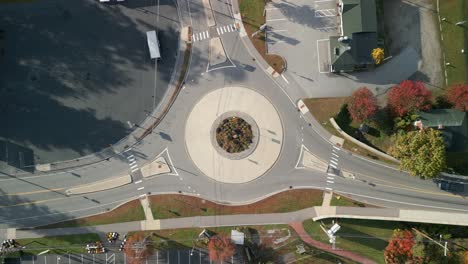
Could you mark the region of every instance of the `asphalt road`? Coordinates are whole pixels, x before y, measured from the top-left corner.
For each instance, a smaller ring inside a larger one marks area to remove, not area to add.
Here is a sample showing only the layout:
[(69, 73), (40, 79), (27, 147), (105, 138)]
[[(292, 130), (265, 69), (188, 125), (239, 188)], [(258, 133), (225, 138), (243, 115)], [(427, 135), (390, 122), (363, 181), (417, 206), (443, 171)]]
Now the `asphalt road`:
[[(288, 83), (281, 78), (274, 79), (265, 73), (257, 61), (253, 60), (244, 42), (238, 34), (225, 34), (221, 36), (225, 50), (236, 67), (229, 67), (207, 71), (209, 50), (207, 41), (194, 42), (190, 69), (184, 88), (158, 128), (132, 149), (140, 166), (150, 161), (166, 149), (171, 160), (177, 171), (177, 175), (166, 175), (145, 179), (139, 184), (131, 184), (115, 189), (85, 195), (67, 196), (63, 192), (72, 186), (109, 178), (128, 173), (129, 167), (126, 158), (120, 156), (93, 165), (55, 173), (36, 175), (0, 175), (0, 219), (3, 227), (12, 226), (20, 227), (35, 226), (93, 214), (106, 211), (124, 202), (146, 193), (155, 193), (181, 192), (199, 195), (208, 199), (230, 203), (244, 203), (256, 200), (275, 192), (291, 188), (329, 188), (336, 192), (349, 194), (356, 200), (373, 203), (381, 206), (462, 212), (468, 212), (468, 202), (462, 197), (438, 190), (433, 182), (420, 180), (387, 166), (355, 156), (343, 150), (335, 150), (327, 140), (329, 136), (318, 124), (312, 122), (311, 126), (300, 114), (295, 105), (296, 100), (302, 97), (301, 90), (290, 77)], [(275, 105), (283, 123), (284, 130), (283, 149), (277, 162), (265, 175), (247, 184), (225, 184), (216, 182), (201, 174), (189, 158), (185, 148), (184, 139), (185, 122), (191, 108), (203, 95), (215, 89), (232, 85), (252, 88), (265, 96)], [(338, 168), (353, 171), (356, 175), (356, 180), (337, 177), (330, 184), (326, 174), (318, 171), (295, 168), (303, 145), (320, 158), (328, 161), (334, 152), (338, 155)], [(206, 13), (201, 0), (190, 1), (190, 20), (196, 33), (207, 29)], [(217, 25), (233, 24), (231, 2), (211, 1)], [(179, 6), (185, 6), (186, 2), (179, 1)], [(171, 137), (161, 137), (161, 132)]]
[[(4, 51), (0, 60), (0, 123), (4, 124), (0, 132), (0, 171), (9, 172), (9, 166), (23, 169), (33, 165), (78, 158), (101, 150), (119, 141), (131, 132), (127, 122), (140, 123), (146, 118), (145, 110), (152, 112), (166, 93), (172, 74), (178, 49), (178, 14), (173, 0), (159, 0), (159, 9), (155, 0), (135, 0), (122, 5), (107, 4), (92, 0), (68, 1), (46, 0), (37, 2), (6, 4), (0, 4), (0, 22), (3, 32), (2, 47)], [(155, 61), (149, 58), (146, 36), (146, 31), (158, 29), (162, 56), (156, 71)], [(164, 14), (157, 19), (155, 14), (158, 10)]]

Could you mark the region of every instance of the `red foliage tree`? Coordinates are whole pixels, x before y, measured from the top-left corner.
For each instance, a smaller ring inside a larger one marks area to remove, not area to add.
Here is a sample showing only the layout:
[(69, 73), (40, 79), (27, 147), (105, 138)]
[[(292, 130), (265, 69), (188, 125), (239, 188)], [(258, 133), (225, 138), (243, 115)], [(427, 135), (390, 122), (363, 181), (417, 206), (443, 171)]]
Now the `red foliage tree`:
[(407, 261), (413, 262), (412, 249), (415, 243), (414, 236), (412, 232), (408, 230), (395, 230), (395, 231), (389, 243), (384, 252), (385, 259), (386, 263), (392, 264), (395, 263), (407, 263)]
[(128, 238), (124, 248), (124, 252), (127, 259), (127, 263), (132, 264), (141, 264), (146, 263), (146, 259), (149, 255), (153, 254), (153, 248), (147, 244), (143, 233), (136, 233)]
[(468, 111), (468, 85), (466, 84), (454, 84), (450, 89), (447, 94), (447, 99), (454, 107), (455, 108), (461, 111)]
[(402, 117), (408, 113), (417, 110), (429, 110), (431, 107), (431, 92), (426, 88), (422, 82), (415, 81), (405, 80), (398, 85), (390, 89), (388, 96), (388, 105), (390, 109), (395, 116)]
[(208, 244), (209, 256), (212, 261), (224, 261), (226, 260), (233, 255), (235, 251), (235, 247), (230, 238), (225, 236), (214, 236), (209, 240)]
[(369, 89), (365, 87), (362, 87), (355, 91), (354, 91), (348, 104), (348, 110), (353, 120), (357, 122), (361, 123), (376, 112), (378, 108), (377, 103), (377, 99)]

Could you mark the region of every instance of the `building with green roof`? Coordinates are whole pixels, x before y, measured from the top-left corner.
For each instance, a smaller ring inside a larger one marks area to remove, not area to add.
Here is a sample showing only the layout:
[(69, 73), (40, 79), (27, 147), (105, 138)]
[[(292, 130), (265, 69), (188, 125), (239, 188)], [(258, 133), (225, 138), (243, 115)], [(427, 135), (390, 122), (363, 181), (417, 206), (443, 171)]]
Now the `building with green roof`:
[(418, 121), (414, 124), (419, 127), (426, 128), (431, 128), (440, 130), (444, 138), (444, 142), (446, 145), (448, 150), (455, 151), (460, 151), (464, 150), (465, 146), (468, 146), (468, 122), (466, 113), (455, 109), (436, 109), (426, 112), (417, 112), (418, 117)]
[(371, 55), (373, 49), (378, 47), (377, 20), (377, 13), (375, 0), (339, 0), (338, 7), (340, 22), (340, 36), (333, 36), (329, 37), (330, 43), (331, 72), (349, 72), (357, 70), (364, 70), (375, 64)]

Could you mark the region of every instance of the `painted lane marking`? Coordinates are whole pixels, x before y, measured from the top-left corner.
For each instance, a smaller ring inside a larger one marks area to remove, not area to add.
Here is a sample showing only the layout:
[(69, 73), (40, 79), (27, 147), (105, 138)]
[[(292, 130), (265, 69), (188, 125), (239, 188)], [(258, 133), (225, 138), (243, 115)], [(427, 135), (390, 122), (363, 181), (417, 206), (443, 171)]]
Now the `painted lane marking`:
[(328, 181), (327, 179), (327, 183), (333, 183), (331, 184), (335, 183), (332, 181)]
[(142, 182), (142, 180), (138, 180), (140, 181), (136, 181), (135, 184), (138, 184)]
[(141, 187), (137, 189), (139, 191), (144, 189), (144, 187)]

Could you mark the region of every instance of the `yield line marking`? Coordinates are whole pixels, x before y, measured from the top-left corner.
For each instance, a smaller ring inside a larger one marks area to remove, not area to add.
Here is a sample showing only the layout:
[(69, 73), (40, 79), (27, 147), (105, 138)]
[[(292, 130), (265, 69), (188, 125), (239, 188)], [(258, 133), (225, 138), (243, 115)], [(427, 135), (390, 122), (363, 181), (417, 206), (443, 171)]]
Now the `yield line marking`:
[(135, 184), (138, 184), (142, 182), (142, 180), (138, 180), (140, 181), (136, 181)]
[(137, 189), (139, 191), (144, 189), (144, 187), (141, 187)]
[(327, 183), (335, 183), (332, 181), (328, 181), (327, 179)]

